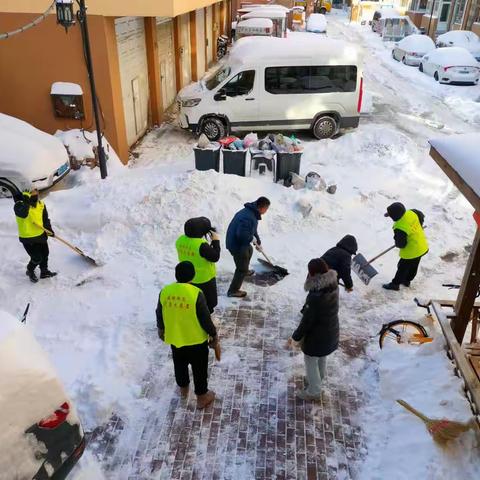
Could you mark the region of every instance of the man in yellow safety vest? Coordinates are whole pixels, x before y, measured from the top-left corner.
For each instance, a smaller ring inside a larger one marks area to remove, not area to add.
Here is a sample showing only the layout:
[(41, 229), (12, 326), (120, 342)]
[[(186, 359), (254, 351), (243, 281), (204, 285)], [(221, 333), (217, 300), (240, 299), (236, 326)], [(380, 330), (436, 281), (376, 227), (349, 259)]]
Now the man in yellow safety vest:
[[(19, 239), (30, 257), (30, 261), (27, 266), (26, 275), (30, 278), (31, 282), (35, 283), (39, 280), (35, 273), (36, 266), (40, 266), (40, 278), (48, 278), (56, 276), (56, 272), (51, 272), (48, 268), (48, 259), (49, 255), (48, 240), (48, 236), (54, 236), (46, 207), (44, 203), (38, 199), (38, 190), (24, 191), (22, 197), (16, 199), (14, 207), (18, 229)], [(50, 233), (47, 234), (44, 229), (47, 229)]]
[[(195, 277), (191, 283), (201, 289), (205, 296), (210, 313), (213, 313), (214, 309), (218, 302), (216, 275), (216, 268), (215, 263), (219, 261), (221, 248), (219, 237), (208, 218), (204, 217), (199, 217), (188, 219), (184, 226), (184, 234), (177, 239), (176, 246), (179, 262), (185, 261), (189, 261), (194, 265), (195, 271)], [(208, 235), (211, 239), (210, 243), (204, 238)]]
[(184, 261), (176, 265), (175, 274), (177, 282), (166, 286), (161, 290), (156, 311), (158, 333), (160, 338), (166, 343), (171, 345), (172, 355), (176, 382), (179, 387), (183, 396), (188, 396), (190, 380), (188, 366), (191, 365), (197, 401), (197, 408), (203, 409), (215, 399), (215, 392), (208, 390), (208, 364), (209, 346), (215, 346), (217, 339), (217, 332), (211, 318), (204, 294), (199, 288), (191, 284), (195, 276), (195, 270), (192, 262)]
[(390, 217), (394, 222), (393, 226), (395, 245), (399, 250), (400, 259), (398, 263), (397, 271), (395, 276), (391, 282), (383, 285), (384, 289), (398, 291), (401, 284), (409, 288), (411, 282), (416, 276), (421, 258), (427, 253), (429, 249), (427, 240), (423, 228), (424, 218), (424, 214), (417, 210), (406, 210), (405, 206), (399, 202), (395, 202), (388, 207), (384, 217)]

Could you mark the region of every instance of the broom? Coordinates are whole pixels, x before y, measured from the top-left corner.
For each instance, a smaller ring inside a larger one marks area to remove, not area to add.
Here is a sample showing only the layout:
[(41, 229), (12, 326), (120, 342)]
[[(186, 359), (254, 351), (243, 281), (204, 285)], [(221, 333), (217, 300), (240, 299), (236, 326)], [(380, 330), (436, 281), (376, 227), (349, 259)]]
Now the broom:
[(433, 419), (426, 416), (414, 408), (406, 402), (402, 400), (397, 400), (397, 402), (424, 422), (429, 432), (435, 441), (441, 444), (445, 444), (450, 441), (455, 439), (465, 432), (471, 429), (473, 425), (473, 422), (464, 423), (445, 419)]

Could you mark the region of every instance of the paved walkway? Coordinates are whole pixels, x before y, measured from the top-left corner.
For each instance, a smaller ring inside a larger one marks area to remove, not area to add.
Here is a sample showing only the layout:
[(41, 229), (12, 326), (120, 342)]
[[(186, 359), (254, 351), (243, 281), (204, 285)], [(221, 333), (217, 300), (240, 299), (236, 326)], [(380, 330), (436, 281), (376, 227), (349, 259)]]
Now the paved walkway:
[[(268, 479), (318, 479), (324, 480), (355, 479), (362, 446), (362, 432), (354, 420), (362, 395), (349, 385), (338, 385), (328, 378), (320, 403), (305, 402), (295, 397), (295, 393), (304, 386), (299, 352), (289, 352), (283, 347), (292, 329), (282, 326), (282, 320), (298, 316), (288, 305), (270, 305), (268, 288), (258, 288), (250, 300), (238, 301), (234, 306), (215, 315), (222, 341), (223, 359), (218, 364), (211, 358), (211, 387), (218, 394), (215, 403), (202, 412), (195, 409), (195, 396), (192, 391), (186, 401), (174, 390), (173, 367), (162, 381), (158, 378), (158, 364), (146, 378), (143, 395), (145, 399), (158, 400), (158, 408), (147, 407), (143, 412), (139, 402), (139, 420), (128, 427), (114, 415), (109, 424), (98, 428), (91, 434), (89, 448), (103, 463), (107, 478), (118, 480), (179, 479), (233, 479), (237, 480)], [(342, 346), (347, 356), (362, 356), (362, 341)], [(171, 362), (164, 352), (161, 362)]]

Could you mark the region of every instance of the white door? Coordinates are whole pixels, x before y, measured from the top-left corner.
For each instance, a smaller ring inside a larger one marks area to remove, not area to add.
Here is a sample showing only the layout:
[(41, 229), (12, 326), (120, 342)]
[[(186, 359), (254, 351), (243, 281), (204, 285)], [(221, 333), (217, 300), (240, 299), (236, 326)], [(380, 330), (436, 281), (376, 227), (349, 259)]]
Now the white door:
[(143, 17), (123, 17), (115, 20), (115, 25), (123, 102), (128, 145), (132, 145), (144, 134), (148, 126), (148, 103), (149, 97), (148, 74), (144, 21)]
[(203, 76), (206, 70), (205, 43), (205, 13), (204, 9), (198, 9), (196, 12), (196, 34), (197, 56), (197, 74), (199, 79)]
[(191, 59), (190, 36), (190, 29), (189, 14), (184, 14), (179, 17), (180, 37), (180, 56), (182, 75), (182, 87), (188, 85), (191, 81)]
[(174, 47), (174, 32), (172, 20), (162, 21), (161, 19), (157, 19), (157, 33), (158, 59), (160, 67), (162, 98), (163, 109), (166, 110), (172, 105), (175, 100), (176, 94), (175, 50)]
[(207, 68), (212, 64), (213, 58), (213, 52), (212, 48), (213, 39), (213, 35), (212, 31), (213, 27), (213, 13), (212, 6), (207, 7), (206, 22), (206, 26), (207, 54), (206, 58), (207, 62)]

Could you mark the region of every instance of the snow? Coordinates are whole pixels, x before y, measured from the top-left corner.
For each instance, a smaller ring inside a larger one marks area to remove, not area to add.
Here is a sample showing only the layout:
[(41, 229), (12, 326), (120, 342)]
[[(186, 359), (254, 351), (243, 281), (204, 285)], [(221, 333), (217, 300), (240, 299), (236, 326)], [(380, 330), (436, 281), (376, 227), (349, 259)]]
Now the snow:
[(446, 45), (450, 44), (453, 46), (460, 46), (465, 47), (466, 45), (473, 44), (480, 42), (479, 38), (474, 32), (468, 31), (459, 30), (455, 30), (440, 35), (436, 38), (437, 44), (441, 44)]
[(311, 32), (321, 33), (326, 32), (327, 26), (327, 22), (324, 14), (312, 14), (307, 18), (306, 31)]
[(273, 23), (271, 19), (265, 18), (249, 18), (251, 19), (244, 20), (240, 22), (238, 22), (237, 27), (238, 29), (245, 28), (257, 28), (264, 29), (273, 28)]
[(23, 183), (22, 188), (30, 188), (29, 183), (35, 180), (50, 176), (60, 167), (68, 162), (68, 154), (60, 141), (52, 135), (48, 134), (17, 118), (0, 113), (0, 175), (6, 174), (19, 180)]
[(430, 140), (429, 142), (459, 175), (467, 185), (471, 187), (480, 198), (480, 169), (478, 158), (480, 150), (480, 133), (472, 133), (470, 134), (455, 135), (445, 138), (441, 138)]
[(83, 95), (83, 91), (80, 85), (75, 83), (63, 82), (54, 82), (51, 87), (51, 95)]
[(435, 49), (435, 45), (432, 39), (425, 35), (417, 34), (413, 34), (404, 38), (398, 42), (398, 47), (408, 52), (412, 52), (427, 53)]
[(258, 8), (244, 15), (240, 18), (243, 20), (254, 18), (260, 18), (281, 19), (286, 18), (286, 12), (280, 9), (268, 9)]
[(436, 49), (428, 54), (429, 62), (444, 66), (474, 66), (480, 68), (480, 64), (475, 59), (469, 51), (461, 47), (442, 47)]
[(377, 10), (381, 15), (381, 19), (400, 18), (406, 18), (406, 17), (393, 8), (379, 8), (381, 9)]

